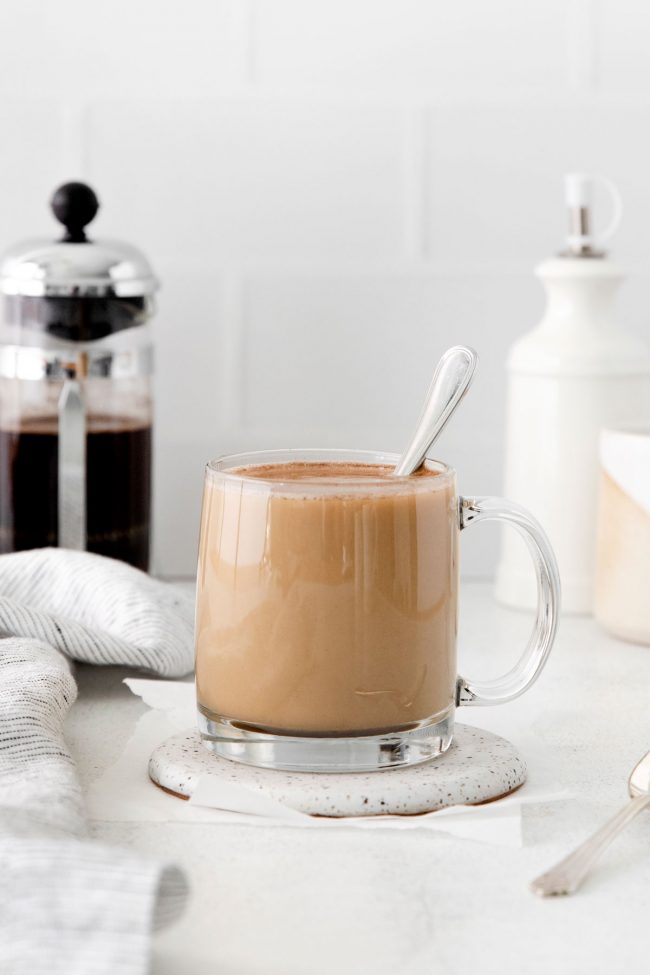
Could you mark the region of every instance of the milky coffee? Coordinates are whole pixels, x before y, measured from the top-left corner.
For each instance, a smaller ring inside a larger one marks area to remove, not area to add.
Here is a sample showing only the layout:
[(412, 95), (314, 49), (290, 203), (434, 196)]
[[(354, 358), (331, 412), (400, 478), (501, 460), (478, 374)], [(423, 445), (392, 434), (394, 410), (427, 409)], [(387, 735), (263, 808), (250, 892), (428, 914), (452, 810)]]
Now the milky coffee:
[(404, 730), (426, 721), (442, 719), (453, 706), (456, 671), (457, 526), (454, 474), (429, 469), (404, 480), (390, 477), (391, 468), (368, 464), (295, 462), (235, 469), (226, 477), (208, 474), (203, 504), (198, 580), (196, 670), (199, 707), (207, 717), (219, 717), (267, 732), (326, 736)]

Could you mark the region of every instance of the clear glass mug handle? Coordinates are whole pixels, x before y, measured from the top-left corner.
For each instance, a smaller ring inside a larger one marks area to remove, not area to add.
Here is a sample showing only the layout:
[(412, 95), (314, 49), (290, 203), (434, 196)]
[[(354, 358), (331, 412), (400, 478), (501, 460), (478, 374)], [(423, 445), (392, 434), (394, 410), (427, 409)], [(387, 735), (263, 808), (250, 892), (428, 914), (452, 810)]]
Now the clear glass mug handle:
[(524, 693), (536, 680), (546, 663), (555, 638), (560, 606), (560, 579), (556, 560), (548, 539), (538, 522), (523, 508), (502, 498), (491, 497), (459, 498), (460, 530), (478, 521), (493, 520), (502, 521), (514, 527), (524, 538), (531, 554), (536, 574), (538, 599), (536, 618), (532, 633), (522, 656), (512, 669), (499, 678), (487, 681), (472, 681), (458, 676), (456, 701), (457, 705), (490, 705), (506, 703)]

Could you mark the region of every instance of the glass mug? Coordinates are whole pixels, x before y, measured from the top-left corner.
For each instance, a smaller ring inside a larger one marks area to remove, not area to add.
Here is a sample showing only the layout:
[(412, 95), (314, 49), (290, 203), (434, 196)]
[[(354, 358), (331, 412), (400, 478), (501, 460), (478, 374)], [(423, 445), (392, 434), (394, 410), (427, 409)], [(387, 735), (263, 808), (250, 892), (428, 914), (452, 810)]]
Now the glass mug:
[[(462, 498), (457, 495), (455, 471), (444, 464), (427, 460), (421, 472), (403, 479), (390, 476), (398, 456), (377, 451), (325, 450), (276, 450), (223, 457), (207, 465), (201, 522), (196, 612), (196, 680), (199, 729), (205, 744), (222, 757), (266, 768), (330, 772), (372, 770), (421, 763), (445, 752), (452, 742), (454, 713), (458, 706), (508, 703), (529, 688), (542, 670), (554, 641), (560, 601), (559, 575), (553, 552), (540, 526), (520, 507), (498, 498)], [(539, 606), (533, 632), (519, 663), (500, 679), (477, 683), (456, 675), (459, 533), (477, 520), (502, 520), (518, 529), (528, 544), (537, 577)]]

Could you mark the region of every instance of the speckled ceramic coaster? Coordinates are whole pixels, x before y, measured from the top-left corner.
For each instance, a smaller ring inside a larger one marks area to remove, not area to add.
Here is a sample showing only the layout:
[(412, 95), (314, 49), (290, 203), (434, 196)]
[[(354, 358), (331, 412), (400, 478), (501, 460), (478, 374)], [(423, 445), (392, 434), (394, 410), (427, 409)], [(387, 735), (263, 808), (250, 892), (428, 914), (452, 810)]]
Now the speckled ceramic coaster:
[(309, 814), (335, 817), (360, 815), (417, 814), (456, 804), (477, 804), (499, 798), (515, 790), (526, 780), (525, 762), (510, 742), (490, 732), (457, 723), (452, 746), (445, 755), (421, 765), (373, 772), (336, 774), (275, 771), (241, 764), (219, 757), (204, 747), (197, 730), (176, 734), (156, 748), (149, 761), (149, 776), (155, 784), (181, 798), (189, 798), (200, 776), (206, 773), (217, 775)]

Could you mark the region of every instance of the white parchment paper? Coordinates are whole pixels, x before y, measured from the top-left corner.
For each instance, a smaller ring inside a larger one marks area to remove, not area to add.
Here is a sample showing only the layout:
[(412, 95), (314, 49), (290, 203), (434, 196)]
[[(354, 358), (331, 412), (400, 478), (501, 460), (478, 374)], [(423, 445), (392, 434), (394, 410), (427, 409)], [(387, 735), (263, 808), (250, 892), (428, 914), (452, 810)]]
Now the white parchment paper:
[(441, 831), (462, 838), (514, 847), (522, 846), (521, 810), (525, 804), (548, 802), (566, 798), (568, 794), (558, 788), (544, 775), (526, 784), (512, 796), (481, 806), (455, 806), (418, 816), (387, 816), (328, 818), (311, 816), (235, 783), (222, 780), (218, 775), (206, 774), (201, 777), (190, 800), (184, 801), (168, 795), (153, 785), (146, 773), (151, 752), (168, 737), (195, 725), (195, 692), (193, 684), (180, 681), (149, 680), (129, 678), (124, 683), (152, 709), (141, 717), (120, 758), (91, 785), (87, 795), (88, 812), (93, 819), (110, 821), (203, 822), (247, 824), (260, 827), (386, 829), (420, 829)]

